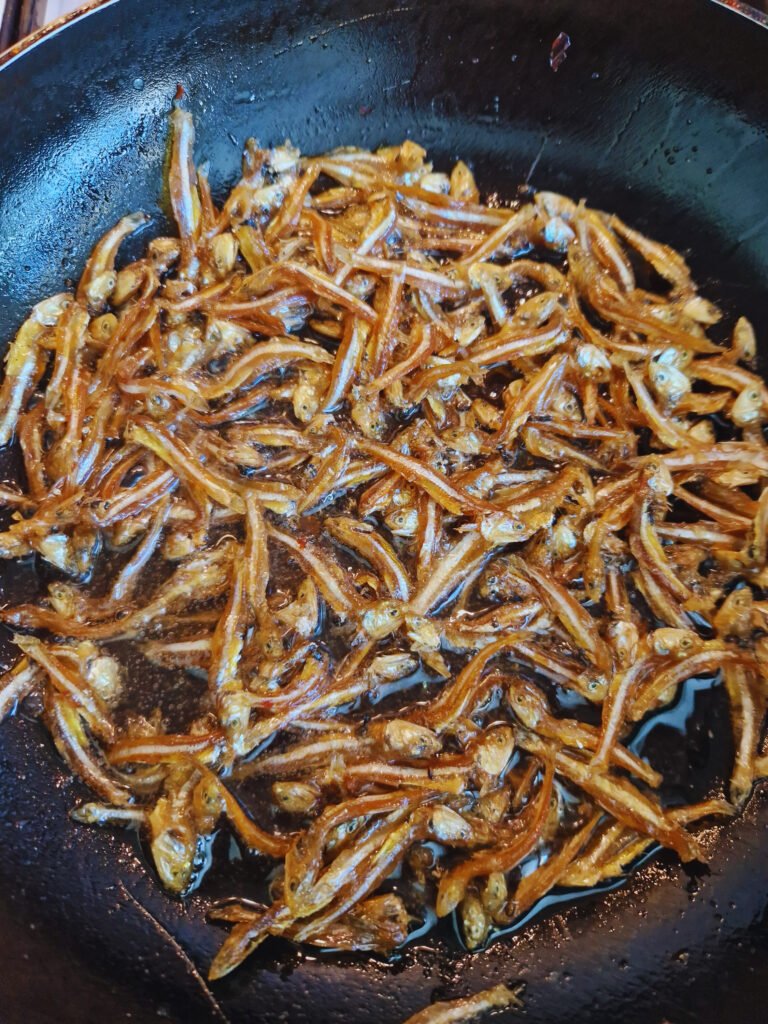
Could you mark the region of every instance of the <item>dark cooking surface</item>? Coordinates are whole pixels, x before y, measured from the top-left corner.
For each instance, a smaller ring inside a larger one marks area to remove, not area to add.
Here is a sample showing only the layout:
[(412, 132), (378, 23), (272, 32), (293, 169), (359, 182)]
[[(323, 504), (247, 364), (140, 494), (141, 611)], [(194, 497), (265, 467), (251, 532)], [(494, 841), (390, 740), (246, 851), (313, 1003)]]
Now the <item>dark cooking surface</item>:
[[(168, 105), (178, 82), (185, 84), (198, 126), (198, 159), (210, 159), (215, 189), (235, 178), (242, 139), (255, 132), (265, 144), (289, 136), (307, 152), (345, 143), (372, 145), (409, 136), (427, 145), (438, 162), (473, 156), (482, 187), (510, 196), (521, 180), (585, 197), (678, 247), (692, 246), (694, 272), (715, 297), (753, 318), (760, 339), (768, 339), (768, 208), (764, 194), (768, 149), (763, 73), (768, 47), (766, 31), (705, 0), (656, 0), (639, 5), (605, 0), (404, 4), (386, 14), (383, 3), (254, 4), (246, 0), (166, 1), (119, 0), (46, 40), (0, 72), (0, 336), (8, 337), (30, 303), (76, 275), (91, 241), (122, 212), (141, 207), (163, 219), (158, 205)], [(210, 993), (201, 978), (223, 933), (203, 922), (208, 897), (237, 890), (237, 876), (215, 875), (184, 907), (163, 894), (145, 869), (131, 835), (74, 827), (65, 815), (83, 793), (62, 768), (37, 723), (20, 716), (0, 728), (0, 929), (0, 1021), (4, 1024), (79, 1024), (100, 1021), (367, 1022), (395, 1023), (436, 997), (455, 997), (505, 979), (527, 981), (525, 1020), (551, 1024), (611, 1020), (642, 1024), (764, 1020), (768, 985), (768, 796), (758, 795), (741, 821), (721, 832), (708, 873), (688, 874), (665, 854), (622, 889), (564, 907), (474, 957), (462, 956), (449, 932), (429, 948), (410, 949), (397, 963), (298, 955), (275, 941)], [(551, 43), (562, 30), (573, 42), (556, 75), (548, 64)], [(692, 762), (715, 757), (705, 728), (693, 731)], [(702, 694), (696, 708), (724, 714), (716, 694)], [(20, 582), (3, 569), (0, 601)]]

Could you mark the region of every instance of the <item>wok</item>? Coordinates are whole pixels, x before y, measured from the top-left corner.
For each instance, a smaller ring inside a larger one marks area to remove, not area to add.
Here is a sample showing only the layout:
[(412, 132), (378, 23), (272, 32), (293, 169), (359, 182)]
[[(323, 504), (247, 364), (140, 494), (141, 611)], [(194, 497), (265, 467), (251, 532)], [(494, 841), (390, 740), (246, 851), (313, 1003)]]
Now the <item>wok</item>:
[[(523, 182), (584, 197), (675, 246), (689, 249), (694, 273), (706, 292), (752, 318), (760, 338), (768, 338), (768, 111), (764, 98), (768, 35), (759, 16), (701, 0), (646, 0), (642, 5), (604, 0), (418, 0), (308, 0), (302, 4), (241, 0), (113, 0), (38, 36), (0, 62), (0, 337), (8, 339), (33, 301), (77, 277), (91, 242), (122, 213), (143, 207), (162, 232), (167, 214), (160, 187), (170, 100), (182, 82), (197, 123), (199, 159), (210, 159), (213, 189), (220, 194), (236, 177), (242, 139), (254, 133), (266, 144), (289, 137), (309, 153), (345, 143), (369, 146), (410, 136), (427, 145), (438, 164), (469, 156), (483, 188), (510, 197)], [(298, 954), (275, 939), (232, 976), (209, 988), (202, 978), (222, 934), (204, 921), (209, 898), (237, 892), (249, 868), (240, 861), (210, 875), (201, 891), (182, 904), (160, 892), (132, 835), (90, 830), (68, 821), (67, 810), (84, 795), (61, 765), (38, 723), (23, 711), (0, 729), (0, 1019), (7, 1024), (78, 1024), (101, 1021), (397, 1022), (435, 998), (452, 998), (504, 980), (527, 982), (525, 1020), (539, 1024), (612, 1020), (635, 1024), (765, 1020), (768, 991), (768, 799), (758, 791), (742, 819), (721, 831), (709, 868), (688, 873), (666, 854), (645, 865), (626, 885), (593, 898), (558, 903), (483, 953), (466, 955), (450, 928), (410, 946), (395, 960)], [(717, 690), (699, 694), (688, 723), (690, 749), (680, 785), (699, 785), (728, 753), (711, 739), (708, 720), (728, 714)], [(32, 585), (28, 569), (5, 565), (0, 578), (0, 601), (11, 600)], [(549, 65), (551, 43), (561, 31), (572, 41), (556, 74)], [(1, 653), (7, 665), (14, 657), (5, 636)]]

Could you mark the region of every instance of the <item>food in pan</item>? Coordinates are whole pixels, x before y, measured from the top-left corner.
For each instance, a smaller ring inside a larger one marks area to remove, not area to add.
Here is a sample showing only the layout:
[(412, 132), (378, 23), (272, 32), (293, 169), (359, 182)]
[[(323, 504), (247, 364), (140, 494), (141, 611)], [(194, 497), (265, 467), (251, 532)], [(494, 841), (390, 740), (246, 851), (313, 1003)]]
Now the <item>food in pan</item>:
[[(753, 369), (756, 336), (746, 318), (727, 324), (718, 308), (699, 294), (683, 256), (614, 217), (552, 192), (524, 193), (511, 203), (483, 202), (467, 164), (441, 174), (414, 141), (372, 152), (349, 148), (305, 159), (291, 145), (245, 148), (242, 178), (220, 203), (194, 161), (193, 120), (179, 105), (173, 112), (168, 190), (177, 234), (153, 238), (141, 257), (116, 269), (122, 242), (148, 227), (143, 213), (128, 214), (96, 244), (76, 288), (38, 302), (8, 349), (0, 406), (0, 442), (19, 444), (24, 486), (2, 489), (9, 522), (0, 539), (2, 557), (33, 560), (44, 569), (39, 597), (1, 610), (21, 654), (0, 683), (0, 715), (32, 696), (59, 751), (94, 796), (72, 812), (79, 822), (137, 827), (166, 889), (181, 896), (202, 881), (221, 833), (231, 832), (264, 884), (263, 902), (234, 898), (211, 907), (211, 918), (232, 926), (209, 972), (226, 975), (271, 935), (332, 950), (391, 951), (433, 918), (456, 913), (465, 944), (474, 949), (519, 919), (554, 887), (589, 888), (621, 875), (657, 844), (687, 860), (706, 859), (695, 824), (739, 810), (767, 765), (761, 750), (768, 662), (768, 449), (763, 430), (768, 391)], [(683, 804), (635, 742), (639, 723), (673, 705), (688, 679), (718, 680), (727, 694), (731, 720), (709, 723), (735, 750), (730, 779), (700, 802)], [(163, 691), (144, 712), (135, 700), (148, 662), (179, 673), (171, 698), (187, 717), (171, 726)]]
[(468, 997), (442, 1002), (436, 1002), (408, 1018), (405, 1024), (466, 1024), (491, 1011), (498, 1009), (518, 1009), (523, 1005), (518, 997), (519, 987), (513, 990), (502, 983)]

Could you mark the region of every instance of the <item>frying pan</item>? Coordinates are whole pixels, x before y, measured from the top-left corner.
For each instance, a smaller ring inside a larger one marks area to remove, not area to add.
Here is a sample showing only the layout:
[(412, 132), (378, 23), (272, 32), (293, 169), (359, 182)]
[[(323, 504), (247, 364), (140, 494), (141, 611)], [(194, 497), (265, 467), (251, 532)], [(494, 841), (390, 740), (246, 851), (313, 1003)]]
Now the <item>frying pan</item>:
[[(92, 240), (125, 211), (143, 208), (153, 215), (153, 232), (168, 226), (160, 185), (170, 99), (182, 82), (198, 127), (198, 158), (210, 160), (212, 185), (219, 195), (236, 178), (242, 139), (254, 133), (266, 144), (289, 137), (309, 153), (345, 143), (370, 146), (411, 136), (427, 145), (439, 166), (461, 155), (472, 159), (482, 188), (512, 197), (521, 182), (585, 197), (677, 247), (689, 249), (694, 274), (706, 293), (752, 318), (760, 338), (768, 338), (768, 109), (764, 101), (768, 37), (763, 19), (702, 0), (646, 0), (641, 4), (601, 0), (400, 0), (312, 0), (299, 5), (275, 0), (112, 0), (10, 52), (0, 67), (0, 337), (8, 338), (33, 301), (77, 277)], [(472, 957), (463, 951), (450, 926), (412, 944), (395, 960), (307, 955), (271, 939), (240, 971), (209, 988), (202, 978), (222, 934), (204, 921), (210, 898), (245, 891), (250, 865), (235, 861), (210, 874), (202, 889), (182, 904), (161, 893), (133, 836), (72, 825), (66, 813), (85, 793), (66, 773), (33, 715), (23, 711), (0, 728), (0, 1020), (5, 1024), (74, 1024), (128, 1021), (394, 1024), (436, 998), (457, 997), (503, 980), (527, 983), (525, 1021), (549, 1024), (612, 1021), (640, 1024), (766, 1021), (768, 986), (768, 798), (758, 791), (741, 820), (715, 834), (709, 868), (687, 871), (663, 853), (610, 893), (551, 904), (514, 933)], [(686, 794), (709, 784), (729, 753), (710, 731), (728, 732), (725, 704), (715, 688), (690, 697), (668, 728), (687, 722), (689, 752), (673, 767)], [(6, 566), (0, 576), (0, 601), (16, 600), (34, 584), (28, 569)], [(572, 40), (564, 64), (552, 71), (549, 48), (561, 31)], [(8, 665), (14, 656), (5, 636), (0, 654)]]

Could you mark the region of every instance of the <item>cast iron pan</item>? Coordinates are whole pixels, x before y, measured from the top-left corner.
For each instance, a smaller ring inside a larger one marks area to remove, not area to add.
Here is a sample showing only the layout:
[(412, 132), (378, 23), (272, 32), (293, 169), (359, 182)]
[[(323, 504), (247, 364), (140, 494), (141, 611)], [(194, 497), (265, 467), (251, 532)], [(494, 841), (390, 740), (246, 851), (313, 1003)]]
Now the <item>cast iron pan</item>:
[[(690, 247), (695, 275), (708, 293), (753, 318), (760, 338), (768, 340), (768, 109), (764, 100), (768, 34), (762, 25), (706, 0), (506, 0), (401, 0), (332, 0), (300, 3), (242, 0), (112, 0), (12, 56), (0, 70), (0, 337), (8, 338), (32, 302), (77, 276), (92, 240), (121, 214), (141, 207), (154, 215), (153, 230), (162, 231), (166, 216), (159, 191), (170, 99), (182, 82), (197, 122), (199, 159), (210, 159), (213, 187), (220, 193), (237, 175), (241, 142), (250, 132), (268, 144), (288, 136), (309, 153), (345, 143), (375, 145), (409, 136), (427, 144), (438, 162), (471, 157), (482, 186), (510, 197), (522, 181), (584, 197), (678, 247)], [(183, 905), (161, 893), (132, 836), (74, 826), (66, 813), (85, 794), (63, 769), (40, 726), (24, 711), (0, 728), (0, 1021), (4, 1024), (81, 1024), (127, 1021), (395, 1024), (435, 998), (452, 998), (506, 979), (527, 982), (525, 1021), (698, 1024), (765, 1021), (768, 989), (768, 799), (758, 791), (743, 818), (720, 833), (708, 871), (688, 872), (663, 854), (610, 894), (557, 904), (485, 952), (468, 957), (449, 928), (391, 961), (300, 955), (274, 939), (233, 975), (209, 989), (202, 977), (222, 934), (203, 920), (208, 899), (239, 890), (248, 865), (228, 865)], [(709, 735), (713, 718), (727, 734), (726, 710), (717, 689), (697, 695), (689, 721), (690, 755), (674, 767), (691, 795), (729, 756)], [(0, 583), (2, 602), (30, 586), (29, 573), (5, 566)], [(557, 74), (549, 67), (550, 44), (563, 31), (573, 42)]]

